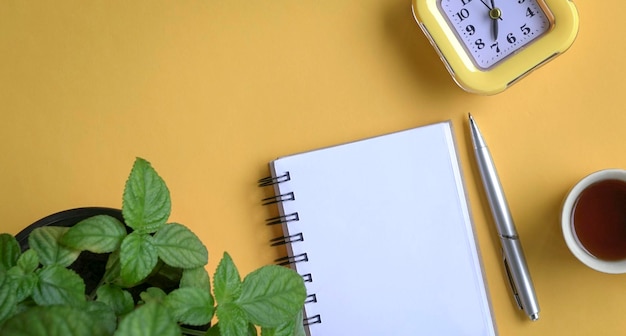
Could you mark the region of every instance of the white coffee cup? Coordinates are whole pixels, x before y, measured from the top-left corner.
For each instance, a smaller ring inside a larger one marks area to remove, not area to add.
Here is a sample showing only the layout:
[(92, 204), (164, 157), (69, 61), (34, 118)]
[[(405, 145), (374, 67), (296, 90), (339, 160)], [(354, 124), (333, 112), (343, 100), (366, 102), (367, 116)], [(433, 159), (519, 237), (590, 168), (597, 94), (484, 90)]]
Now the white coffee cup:
[[(606, 260), (595, 256), (580, 242), (590, 239), (577, 235), (582, 235), (581, 231), (577, 233), (573, 220), (575, 211), (584, 211), (577, 209), (578, 203), (581, 198), (581, 193), (586, 192), (586, 200), (592, 192), (598, 193), (598, 190), (609, 190), (607, 189), (597, 189), (602, 185), (606, 185), (611, 182), (606, 181), (621, 181), (621, 183), (614, 182), (615, 185), (626, 185), (626, 170), (620, 169), (606, 169), (595, 172), (585, 177), (576, 184), (569, 192), (563, 203), (561, 218), (562, 229), (565, 241), (571, 252), (583, 263), (589, 267), (600, 272), (616, 274), (621, 273), (626, 273), (626, 258), (618, 260)], [(624, 204), (624, 210), (621, 212), (626, 212), (626, 204)], [(602, 230), (596, 230), (598, 233)], [(626, 239), (623, 243), (626, 244)]]

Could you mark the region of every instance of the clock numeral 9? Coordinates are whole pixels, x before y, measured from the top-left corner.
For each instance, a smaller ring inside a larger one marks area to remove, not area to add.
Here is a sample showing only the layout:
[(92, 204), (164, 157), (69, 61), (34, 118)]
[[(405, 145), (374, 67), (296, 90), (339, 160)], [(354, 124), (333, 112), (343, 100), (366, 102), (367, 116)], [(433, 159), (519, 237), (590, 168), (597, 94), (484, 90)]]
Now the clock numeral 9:
[(470, 36), (475, 34), (476, 31), (474, 26), (472, 25), (468, 25), (465, 29), (468, 33)]

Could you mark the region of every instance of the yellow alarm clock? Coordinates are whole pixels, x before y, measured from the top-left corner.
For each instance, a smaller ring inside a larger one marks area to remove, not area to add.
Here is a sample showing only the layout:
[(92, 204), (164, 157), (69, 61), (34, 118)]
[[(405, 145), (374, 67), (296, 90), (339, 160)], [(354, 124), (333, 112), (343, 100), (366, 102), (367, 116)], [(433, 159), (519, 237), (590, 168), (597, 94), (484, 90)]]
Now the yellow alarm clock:
[(437, 51), (449, 72), (460, 87), (469, 92), (481, 94), (495, 94), (504, 90), (535, 69), (551, 60), (568, 49), (574, 41), (578, 31), (579, 20), (577, 10), (571, 0), (413, 0), (413, 13), (419, 25)]

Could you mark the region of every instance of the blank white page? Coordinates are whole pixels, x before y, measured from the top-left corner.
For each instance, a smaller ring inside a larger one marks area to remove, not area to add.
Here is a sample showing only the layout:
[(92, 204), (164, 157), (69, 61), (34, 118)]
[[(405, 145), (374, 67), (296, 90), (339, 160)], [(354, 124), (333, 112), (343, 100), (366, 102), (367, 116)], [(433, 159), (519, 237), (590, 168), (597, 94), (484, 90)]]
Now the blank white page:
[(312, 281), (306, 283), (308, 294), (315, 294), (317, 301), (305, 304), (305, 315), (310, 318), (319, 314), (321, 323), (310, 324), (308, 332), (313, 336), (352, 335), (391, 335), (395, 336), (434, 335), (495, 335), (496, 331), (469, 212), (450, 122), (444, 122), (359, 141), (279, 158), (271, 163), (273, 177), (289, 172), (290, 180), (276, 185), (276, 192), (283, 194), (294, 192), (294, 200), (278, 203), (281, 214), (298, 213), (299, 220), (282, 225), (286, 236), (301, 233), (305, 240), (288, 245), (289, 253), (294, 256), (306, 253), (308, 261), (291, 264), (300, 274), (311, 274)]

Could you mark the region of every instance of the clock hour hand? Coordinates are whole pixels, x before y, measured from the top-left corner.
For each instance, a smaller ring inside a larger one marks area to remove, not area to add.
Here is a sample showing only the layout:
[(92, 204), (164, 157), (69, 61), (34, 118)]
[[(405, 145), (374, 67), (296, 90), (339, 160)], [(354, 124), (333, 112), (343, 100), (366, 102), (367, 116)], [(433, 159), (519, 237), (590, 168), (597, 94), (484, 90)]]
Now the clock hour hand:
[(492, 20), (492, 27), (494, 40), (497, 40), (498, 34), (498, 19), (501, 19), (501, 11), (499, 8), (495, 7), (495, 0), (491, 0), (491, 7), (489, 13), (489, 15)]

